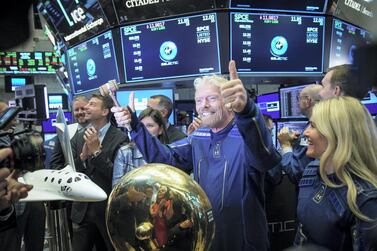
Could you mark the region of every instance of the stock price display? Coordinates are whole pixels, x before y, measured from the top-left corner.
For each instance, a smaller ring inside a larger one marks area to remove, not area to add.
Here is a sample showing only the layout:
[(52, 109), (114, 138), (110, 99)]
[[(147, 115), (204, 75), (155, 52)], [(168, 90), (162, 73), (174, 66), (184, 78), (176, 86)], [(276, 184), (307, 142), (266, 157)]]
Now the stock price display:
[(123, 57), (125, 64), (126, 82), (134, 82), (157, 79), (199, 75), (220, 72), (219, 53), (216, 14), (205, 14), (196, 16), (186, 17), (131, 26), (126, 26), (121, 28), (121, 36), (123, 51)]
[(96, 89), (101, 85), (109, 81), (114, 79), (119, 83), (119, 77), (112, 35), (111, 30), (102, 34), (76, 46), (68, 50), (67, 53), (68, 62), (70, 73), (70, 80), (73, 86), (74, 93), (80, 93)]
[(291, 73), (321, 73), (323, 65), (323, 44), (325, 19), (322, 17), (291, 15), (265, 14), (231, 13), (231, 58), (235, 60), (240, 73), (259, 73), (268, 72)]
[(365, 46), (373, 42), (371, 34), (364, 30), (337, 19), (334, 19), (333, 22), (332, 33), (332, 37), (330, 51), (330, 58), (329, 67), (344, 64), (353, 64), (354, 52), (357, 48)]
[(0, 73), (11, 74), (25, 73), (26, 74), (55, 74), (55, 69), (59, 68), (61, 64), (59, 58), (52, 52), (0, 52)]

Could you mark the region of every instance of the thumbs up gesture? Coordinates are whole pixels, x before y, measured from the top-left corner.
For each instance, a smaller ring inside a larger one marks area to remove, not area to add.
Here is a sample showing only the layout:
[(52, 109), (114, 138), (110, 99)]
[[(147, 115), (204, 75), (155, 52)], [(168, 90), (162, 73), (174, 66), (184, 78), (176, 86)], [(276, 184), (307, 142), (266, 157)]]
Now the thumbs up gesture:
[(225, 107), (229, 110), (231, 110), (235, 112), (239, 112), (243, 111), (247, 103), (248, 96), (242, 82), (241, 81), (238, 77), (235, 63), (232, 59), (229, 64), (229, 68), (230, 80), (222, 86), (221, 90), (221, 94), (224, 100)]
[[(118, 125), (118, 126), (125, 127), (130, 131), (132, 130), (131, 125), (131, 114), (129, 110), (125, 107), (117, 107), (115, 106), (111, 108), (111, 112), (113, 112)], [(134, 99), (134, 92), (131, 92), (129, 97), (129, 101), (128, 106), (130, 108), (131, 112), (134, 112), (135, 110)]]

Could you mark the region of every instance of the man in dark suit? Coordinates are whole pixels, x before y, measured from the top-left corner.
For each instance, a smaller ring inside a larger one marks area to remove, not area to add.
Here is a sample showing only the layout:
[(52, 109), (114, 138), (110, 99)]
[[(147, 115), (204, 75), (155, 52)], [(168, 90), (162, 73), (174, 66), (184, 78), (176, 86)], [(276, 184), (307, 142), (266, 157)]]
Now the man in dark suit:
[[(112, 114), (109, 109), (113, 106), (113, 101), (108, 97), (104, 97), (98, 94), (93, 94), (86, 107), (86, 113), (85, 117), (92, 126), (82, 132), (77, 133), (72, 140), (72, 148), (75, 164), (77, 171), (82, 172), (86, 174), (109, 195), (112, 188), (113, 162), (121, 144), (127, 141), (127, 137), (118, 129), (109, 123)], [(95, 244), (97, 250), (113, 250), (106, 228), (105, 215), (107, 200), (106, 201), (89, 203), (78, 202), (74, 202), (72, 206), (71, 217), (73, 224), (73, 249), (76, 251), (82, 251), (91, 250)]]
[(167, 97), (163, 95), (155, 95), (150, 97), (147, 104), (148, 107), (155, 109), (161, 112), (162, 116), (164, 119), (166, 127), (167, 133), (169, 139), (169, 143), (171, 143), (177, 141), (186, 137), (186, 135), (182, 132), (169, 123), (169, 118), (172, 112), (173, 106), (172, 101)]

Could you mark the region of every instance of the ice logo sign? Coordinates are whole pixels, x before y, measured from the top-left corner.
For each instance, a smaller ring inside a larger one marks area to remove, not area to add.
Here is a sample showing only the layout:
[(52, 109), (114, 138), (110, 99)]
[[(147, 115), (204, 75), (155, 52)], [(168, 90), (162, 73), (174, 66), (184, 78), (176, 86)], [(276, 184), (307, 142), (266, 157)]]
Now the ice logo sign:
[(96, 65), (94, 60), (92, 59), (88, 59), (86, 64), (87, 72), (88, 76), (92, 77), (95, 74), (96, 70)]
[(177, 47), (175, 43), (171, 41), (167, 41), (163, 43), (162, 44), (160, 47), (160, 56), (161, 60), (166, 61), (164, 62), (171, 61), (176, 57), (177, 53)]
[(288, 48), (288, 44), (287, 39), (281, 36), (276, 36), (272, 39), (271, 44), (271, 54), (274, 56), (279, 57), (285, 54)]

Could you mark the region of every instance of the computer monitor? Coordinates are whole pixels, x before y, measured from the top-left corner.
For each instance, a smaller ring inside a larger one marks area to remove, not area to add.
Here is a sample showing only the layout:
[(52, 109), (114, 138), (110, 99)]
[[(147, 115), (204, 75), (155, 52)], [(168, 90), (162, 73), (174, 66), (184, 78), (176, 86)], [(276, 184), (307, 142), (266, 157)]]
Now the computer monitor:
[(67, 45), (71, 46), (81, 41), (83, 41), (105, 30), (110, 27), (108, 20), (105, 15), (104, 11), (99, 1), (95, 0), (85, 0), (75, 1), (69, 0), (63, 1), (59, 0), (55, 1), (47, 0), (38, 1), (38, 9), (51, 26), (52, 24)]
[(51, 140), (57, 136), (57, 134), (55, 133), (44, 133), (44, 142), (50, 141)]
[(274, 120), (280, 118), (280, 110), (279, 97), (279, 93), (277, 92), (273, 92), (275, 93), (270, 93), (258, 95), (257, 98), (257, 105), (259, 108), (262, 114), (266, 114), (271, 116)]
[[(300, 133), (300, 134), (303, 133), (308, 124), (308, 121), (306, 120), (288, 120), (286, 121), (278, 121), (277, 124), (276, 134), (284, 127), (289, 127), (287, 128), (291, 131), (296, 131)], [(277, 139), (276, 145), (277, 149), (280, 149), (280, 145)]]
[(0, 74), (55, 74), (56, 69), (60, 67), (61, 63), (56, 53), (50, 51), (22, 52), (9, 51), (7, 52), (0, 52)]
[[(135, 94), (135, 108), (138, 116), (140, 112), (147, 108), (147, 102), (150, 97), (156, 95), (164, 95), (168, 97), (172, 102), (174, 105), (174, 93), (173, 89), (163, 89), (157, 88), (159, 89), (148, 89), (122, 90), (118, 90), (116, 93), (117, 99), (122, 107), (127, 106), (128, 104), (129, 98), (129, 94), (133, 91)], [(170, 124), (175, 124), (174, 118), (175, 118), (174, 112), (174, 108), (173, 107), (172, 112), (172, 113), (168, 119)]]
[(121, 27), (121, 36), (126, 82), (139, 82), (151, 80), (185, 77), (199, 76), (199, 75), (220, 73), (220, 62), (217, 21), (217, 17), (216, 13), (207, 14), (170, 19), (153, 22)]
[(50, 111), (52, 110), (56, 110), (60, 107), (64, 110), (68, 110), (68, 99), (66, 94), (55, 94), (49, 93), (48, 96), (48, 106)]
[(280, 108), (280, 116), (282, 119), (303, 118), (305, 117), (301, 114), (301, 113), (299, 105), (299, 97), (300, 93), (303, 89), (309, 85), (309, 84), (305, 85), (301, 85), (284, 87), (279, 88)]
[(237, 65), (237, 71), (241, 74), (249, 74), (276, 73), (289, 75), (308, 74), (322, 74), (323, 66), (325, 18), (318, 16), (290, 15), (274, 14), (237, 13), (235, 12), (230, 14), (230, 47), (231, 59), (235, 60)]
[(345, 64), (352, 64), (354, 57), (354, 52), (357, 48), (365, 46), (372, 43), (373, 39), (371, 34), (367, 31), (345, 22), (334, 18), (332, 25), (332, 31), (330, 49), (329, 67)]
[(114, 47), (113, 38), (111, 31), (108, 31), (96, 37), (82, 43), (68, 50), (67, 51), (70, 81), (72, 85), (75, 94), (91, 91), (106, 83), (111, 80), (115, 80), (119, 84), (119, 78), (118, 69)]
[(377, 98), (376, 94), (370, 91), (365, 98), (361, 100), (361, 104), (362, 102), (368, 110), (372, 115), (376, 115), (377, 113)]
[(277, 11), (296, 12), (305, 13), (303, 12), (314, 13), (324, 13), (326, 10), (327, 0), (278, 0), (262, 0), (264, 1), (258, 0), (230, 0), (230, 8), (238, 9), (242, 9), (264, 11)]
[(6, 75), (4, 79), (4, 85), (5, 92), (9, 93), (14, 92), (17, 87), (21, 87), (26, 85), (33, 84), (33, 77), (31, 76), (22, 76), (16, 75), (18, 76), (12, 76)]
[[(49, 115), (49, 119), (45, 121), (42, 121), (42, 127), (43, 133), (47, 134), (52, 133), (56, 133), (56, 127), (55, 125), (56, 121), (56, 117), (57, 113), (50, 113)], [(72, 117), (72, 113), (70, 112), (64, 112), (64, 115), (66, 119), (67, 124), (73, 123), (72, 122), (73, 118)]]
[(271, 133), (272, 141), (274, 146), (277, 147), (277, 123), (275, 122), (273, 122), (274, 127), (272, 128)]

